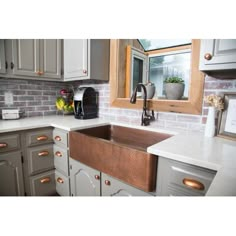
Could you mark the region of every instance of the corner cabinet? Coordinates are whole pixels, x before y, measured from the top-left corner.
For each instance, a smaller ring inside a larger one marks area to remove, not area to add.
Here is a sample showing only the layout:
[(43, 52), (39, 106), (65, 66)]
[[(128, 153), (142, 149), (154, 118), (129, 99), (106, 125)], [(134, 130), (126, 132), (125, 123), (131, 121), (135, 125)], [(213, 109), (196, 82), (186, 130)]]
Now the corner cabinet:
[[(87, 79), (104, 80), (108, 80), (109, 76), (110, 40), (104, 39), (23, 39), (10, 39), (8, 40), (0, 40), (0, 73), (6, 73), (3, 77), (15, 78), (65, 81), (70, 81)], [(6, 58), (4, 58), (4, 41), (8, 47), (5, 47), (6, 54)], [(5, 68), (5, 61), (8, 66), (8, 69)]]
[(204, 72), (209, 74), (212, 71), (221, 71), (232, 70), (236, 70), (236, 39), (204, 39), (206, 40), (201, 40), (200, 63), (200, 67), (199, 65), (200, 70), (204, 71)]
[(106, 174), (101, 172), (81, 163), (81, 162), (75, 160), (69, 157), (70, 167), (71, 189), (72, 196), (154, 196), (127, 184)]
[(157, 185), (157, 196), (204, 196), (206, 193), (216, 173), (215, 171), (200, 167), (173, 160), (166, 158), (162, 157), (158, 157)]

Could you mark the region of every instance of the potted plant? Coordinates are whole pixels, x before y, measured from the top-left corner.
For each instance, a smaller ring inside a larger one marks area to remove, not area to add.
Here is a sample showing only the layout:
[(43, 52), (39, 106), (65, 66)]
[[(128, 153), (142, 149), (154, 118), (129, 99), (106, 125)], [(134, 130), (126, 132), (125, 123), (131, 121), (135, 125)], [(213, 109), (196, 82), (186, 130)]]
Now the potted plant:
[(184, 82), (185, 81), (181, 79), (183, 78), (177, 77), (169, 77), (164, 80), (164, 89), (167, 99), (174, 100), (178, 100), (182, 98), (184, 91), (185, 86)]

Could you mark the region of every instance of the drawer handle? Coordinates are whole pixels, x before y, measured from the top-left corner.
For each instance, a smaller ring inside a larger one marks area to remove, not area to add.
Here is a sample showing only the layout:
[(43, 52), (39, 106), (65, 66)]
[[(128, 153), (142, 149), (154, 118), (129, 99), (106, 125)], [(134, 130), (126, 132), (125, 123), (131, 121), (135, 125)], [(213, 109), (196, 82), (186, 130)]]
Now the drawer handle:
[(111, 185), (111, 182), (109, 180), (105, 180), (105, 184), (109, 186)]
[(60, 151), (56, 151), (58, 152), (55, 152), (55, 156), (60, 157), (62, 157), (62, 153)]
[(42, 179), (41, 178), (40, 183), (44, 184), (45, 183), (49, 183), (51, 181), (50, 177), (46, 177)]
[(38, 153), (39, 158), (40, 157), (47, 156), (49, 155), (49, 152), (47, 151), (42, 151)]
[(7, 143), (0, 143), (0, 148), (5, 148), (9, 145)]
[(202, 192), (205, 188), (204, 185), (200, 182), (196, 180), (192, 179), (184, 178), (183, 180), (183, 184), (191, 188), (197, 190), (201, 190)]
[(100, 178), (100, 176), (98, 175), (96, 175), (94, 176), (96, 180), (99, 180)]
[(44, 141), (48, 140), (48, 137), (45, 135), (41, 135), (43, 136), (38, 136), (37, 139), (37, 141)]
[(55, 136), (54, 140), (55, 139), (57, 141), (61, 141), (61, 137), (59, 136)]
[(58, 177), (57, 180), (57, 182), (63, 184), (64, 182), (64, 180), (62, 178)]

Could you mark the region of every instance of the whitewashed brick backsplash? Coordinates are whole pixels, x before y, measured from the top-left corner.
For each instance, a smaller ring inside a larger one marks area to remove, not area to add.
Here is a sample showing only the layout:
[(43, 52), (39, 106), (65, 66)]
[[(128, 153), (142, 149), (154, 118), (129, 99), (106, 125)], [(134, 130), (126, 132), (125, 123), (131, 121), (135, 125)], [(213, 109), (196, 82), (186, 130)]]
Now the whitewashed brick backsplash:
[[(59, 91), (63, 88), (69, 88), (72, 86), (75, 88), (80, 85), (87, 85), (95, 88), (99, 93), (99, 117), (105, 117), (111, 120), (111, 121), (122, 122), (130, 124), (140, 125), (142, 110), (132, 109), (123, 109), (112, 107), (110, 105), (110, 90), (109, 83), (103, 82), (88, 81), (88, 80), (83, 81), (66, 83), (60, 82), (36, 81), (29, 80), (7, 79), (2, 78), (0, 81), (0, 109), (7, 106), (4, 105), (4, 91), (12, 91), (13, 95), (14, 103), (11, 107), (16, 107), (25, 111), (25, 117), (40, 116), (44, 116), (57, 114), (55, 103), (56, 98), (59, 96)], [(151, 123), (151, 127), (166, 128), (174, 131), (189, 132), (203, 132), (205, 126), (206, 118), (208, 111), (208, 105), (203, 102), (202, 115), (193, 115), (176, 113), (162, 112), (155, 111), (155, 121)], [(206, 75), (204, 89), (204, 96), (214, 93), (219, 95), (224, 92), (232, 91), (236, 91), (236, 79), (228, 80), (220, 80)]]

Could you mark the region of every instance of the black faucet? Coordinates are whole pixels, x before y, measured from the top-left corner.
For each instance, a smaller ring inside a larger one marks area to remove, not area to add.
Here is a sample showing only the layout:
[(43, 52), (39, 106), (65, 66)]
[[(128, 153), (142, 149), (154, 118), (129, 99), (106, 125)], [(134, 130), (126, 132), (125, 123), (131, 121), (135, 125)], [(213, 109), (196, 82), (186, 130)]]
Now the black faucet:
[(152, 109), (151, 114), (150, 116), (148, 109), (147, 108), (147, 93), (145, 85), (141, 83), (138, 83), (131, 97), (130, 102), (130, 103), (135, 104), (136, 102), (137, 92), (139, 87), (141, 87), (143, 90), (144, 94), (143, 107), (143, 111), (141, 119), (141, 124), (142, 126), (146, 126), (150, 124), (150, 120), (151, 121), (155, 120), (154, 112)]

